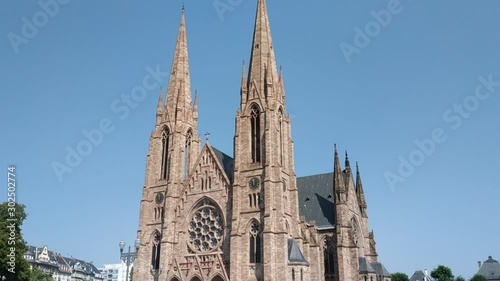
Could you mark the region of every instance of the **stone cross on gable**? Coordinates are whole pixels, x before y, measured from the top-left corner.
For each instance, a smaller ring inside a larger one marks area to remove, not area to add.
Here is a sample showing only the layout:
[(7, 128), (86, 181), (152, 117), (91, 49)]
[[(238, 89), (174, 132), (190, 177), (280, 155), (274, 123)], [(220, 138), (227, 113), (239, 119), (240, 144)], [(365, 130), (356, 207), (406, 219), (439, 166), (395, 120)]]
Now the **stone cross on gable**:
[(208, 132), (205, 133), (206, 141), (210, 140), (209, 139), (210, 133)]

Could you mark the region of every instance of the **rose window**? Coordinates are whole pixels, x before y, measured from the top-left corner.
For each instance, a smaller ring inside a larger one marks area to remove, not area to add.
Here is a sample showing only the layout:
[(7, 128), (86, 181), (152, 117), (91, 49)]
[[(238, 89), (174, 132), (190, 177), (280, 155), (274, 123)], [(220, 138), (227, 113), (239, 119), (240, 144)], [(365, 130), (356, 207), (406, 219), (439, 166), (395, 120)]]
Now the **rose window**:
[(210, 252), (216, 250), (221, 244), (223, 236), (223, 221), (222, 214), (215, 208), (209, 205), (205, 205), (195, 211), (188, 228), (188, 235), (189, 245), (192, 250), (196, 252)]

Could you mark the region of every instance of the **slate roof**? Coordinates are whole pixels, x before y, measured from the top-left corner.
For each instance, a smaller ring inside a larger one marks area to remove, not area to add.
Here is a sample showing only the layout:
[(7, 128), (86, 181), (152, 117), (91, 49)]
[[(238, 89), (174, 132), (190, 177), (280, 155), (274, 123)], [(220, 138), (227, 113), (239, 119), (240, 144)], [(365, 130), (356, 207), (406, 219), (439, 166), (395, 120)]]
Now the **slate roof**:
[(500, 280), (500, 263), (496, 260), (493, 259), (490, 255), (487, 260), (483, 263), (477, 273), (485, 277), (489, 280)]
[[(87, 262), (73, 258), (63, 257), (64, 260), (75, 270), (80, 270), (84, 272), (88, 275), (100, 275), (100, 271), (90, 262)], [(78, 266), (74, 266), (78, 264), (80, 265)]]
[(426, 275), (423, 271), (419, 270), (421, 271), (417, 271), (411, 276), (410, 281), (424, 281), (424, 278), (426, 278), (426, 281), (433, 281), (433, 280), (428, 274)]
[(299, 211), (301, 216), (304, 216), (307, 222), (314, 220), (318, 229), (326, 228), (330, 228), (334, 226), (335, 210), (334, 206), (333, 185), (333, 173), (324, 173), (326, 174), (321, 174), (297, 178), (297, 184), (299, 200)]
[[(315, 221), (318, 230), (332, 228), (334, 225), (334, 214), (333, 179), (333, 173), (325, 173), (316, 175), (301, 177), (297, 177), (297, 184), (299, 199), (299, 210), (300, 216), (305, 216), (306, 222)], [(234, 163), (234, 159), (216, 148), (211, 146), (218, 160), (222, 165), (226, 174), (231, 182), (233, 179)]]
[(376, 273), (376, 272), (368, 261), (367, 261), (365, 257), (360, 257), (359, 260), (359, 272), (362, 274), (372, 273)]
[(288, 238), (288, 262), (292, 264), (298, 264), (309, 265), (309, 264), (305, 259), (302, 253), (295, 240), (290, 238), (289, 240)]
[[(42, 264), (49, 265), (55, 267), (57, 267), (60, 272), (71, 274), (71, 270), (68, 263), (67, 263), (61, 255), (49, 250), (48, 249), (48, 254), (50, 261), (43, 261), (37, 260), (31, 261), (29, 262), (33, 262), (37, 264)], [(37, 247), (29, 245), (28, 246), (28, 251), (25, 252), (25, 255), (29, 255), (34, 259), (36, 255), (42, 252), (43, 248), (44, 247)]]
[(231, 157), (212, 146), (211, 146), (220, 164), (222, 165), (225, 172), (231, 182), (232, 182), (233, 178), (234, 164), (234, 159)]
[(371, 263), (372, 266), (377, 274), (378, 275), (383, 275), (385, 277), (390, 277), (391, 275), (387, 270), (383, 264), (379, 262), (375, 263)]
[[(52, 251), (48, 250), (49, 261), (46, 261), (36, 260), (36, 263), (48, 265), (55, 267), (59, 267), (59, 265), (57, 262), (56, 256), (55, 255)], [(40, 254), (42, 252), (43, 248), (44, 247), (37, 247), (29, 245), (28, 246), (28, 251), (24, 253), (26, 254), (31, 253), (32, 257), (35, 257), (36, 253)]]

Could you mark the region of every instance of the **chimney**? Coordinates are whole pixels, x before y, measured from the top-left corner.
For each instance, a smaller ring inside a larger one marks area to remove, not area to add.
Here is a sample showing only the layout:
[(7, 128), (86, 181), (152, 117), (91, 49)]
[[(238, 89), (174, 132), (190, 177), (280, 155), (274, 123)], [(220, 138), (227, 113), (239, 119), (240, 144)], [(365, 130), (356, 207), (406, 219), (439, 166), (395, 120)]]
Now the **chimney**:
[(480, 261), (478, 261), (478, 267), (480, 268), (482, 264), (482, 262)]
[(424, 271), (424, 277), (423, 281), (427, 281), (428, 272), (426, 268)]

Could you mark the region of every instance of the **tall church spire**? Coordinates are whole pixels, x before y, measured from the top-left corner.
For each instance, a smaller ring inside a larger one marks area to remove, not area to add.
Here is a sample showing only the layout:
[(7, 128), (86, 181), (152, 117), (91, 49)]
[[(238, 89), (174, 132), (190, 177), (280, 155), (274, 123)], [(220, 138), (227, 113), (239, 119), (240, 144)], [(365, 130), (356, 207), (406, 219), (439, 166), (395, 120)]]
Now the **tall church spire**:
[(157, 114), (161, 114), (163, 112), (163, 108), (162, 91), (162, 87), (160, 87), (160, 91), (157, 105)]
[(245, 70), (245, 64), (243, 61), (242, 69), (241, 86), (240, 88), (241, 102), (246, 101), (248, 93), (247, 82), (247, 80)]
[(334, 192), (337, 196), (336, 200), (337, 200), (338, 203), (345, 203), (346, 201), (346, 189), (344, 181), (344, 177), (340, 163), (339, 155), (338, 154), (337, 147), (335, 144), (334, 161)]
[(358, 203), (362, 212), (362, 213), (363, 216), (367, 216), (366, 210), (367, 208), (367, 204), (366, 202), (363, 188), (360, 173), (358, 163), (356, 163), (356, 192), (358, 200)]
[(269, 71), (268, 76), (271, 76), (274, 81), (278, 81), (277, 69), (269, 21), (265, 0), (258, 0), (258, 4), (253, 37), (252, 50), (249, 69), (248, 80), (249, 85), (256, 83), (257, 90), (261, 92), (264, 91), (265, 87), (266, 69)]
[[(192, 103), (191, 95), (188, 55), (187, 40), (186, 34), (185, 13), (183, 8), (174, 56), (167, 91), (167, 100), (165, 105), (169, 114), (175, 114), (175, 110), (179, 107), (188, 109)], [(184, 104), (181, 105), (176, 102), (180, 101)], [(182, 94), (182, 97), (178, 96)]]

